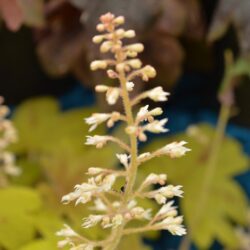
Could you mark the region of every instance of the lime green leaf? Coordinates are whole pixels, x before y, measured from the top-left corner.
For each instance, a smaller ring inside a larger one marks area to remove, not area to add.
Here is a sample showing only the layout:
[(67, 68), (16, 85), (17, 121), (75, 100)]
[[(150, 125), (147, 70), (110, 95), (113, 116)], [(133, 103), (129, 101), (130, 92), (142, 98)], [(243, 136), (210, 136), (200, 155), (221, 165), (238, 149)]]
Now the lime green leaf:
[(37, 162), (33, 162), (31, 159), (30, 161), (23, 159), (21, 159), (16, 162), (17, 166), (21, 169), (21, 173), (19, 176), (13, 177), (11, 182), (12, 184), (30, 186), (34, 185), (40, 178), (41, 176), (41, 171), (40, 167)]
[(42, 236), (47, 239), (50, 238), (54, 239), (55, 237), (55, 232), (59, 231), (62, 227), (63, 223), (62, 219), (54, 212), (46, 210), (42, 210), (36, 217), (34, 223), (37, 229)]
[(37, 193), (31, 189), (18, 187), (13, 187), (9, 188), (0, 190), (0, 198), (1, 202), (0, 211), (0, 246), (9, 249), (15, 249), (28, 242), (35, 236), (35, 228), (33, 224), (33, 219), (32, 213), (41, 208), (41, 202), (39, 197)]
[(243, 153), (241, 147), (237, 141), (231, 138), (227, 137), (223, 140), (223, 145), (220, 150), (216, 169), (212, 183), (208, 192), (205, 208), (201, 212), (199, 227), (193, 228), (193, 224), (196, 219), (196, 213), (197, 203), (204, 194), (201, 194), (205, 171), (210, 150), (210, 141), (214, 134), (214, 129), (206, 124), (198, 126), (203, 137), (203, 141), (198, 138), (193, 138), (189, 137), (185, 134), (179, 134), (174, 137), (155, 140), (153, 143), (145, 148), (145, 152), (150, 152), (170, 142), (184, 140), (188, 142), (188, 147), (192, 149), (185, 157), (174, 159), (170, 159), (166, 157), (156, 158), (141, 166), (141, 171), (140, 178), (153, 171), (159, 173), (167, 173), (169, 181), (174, 184), (183, 185), (184, 193), (184, 198), (179, 201), (188, 226), (192, 231), (192, 235), (193, 239), (200, 249), (204, 248), (208, 249), (214, 240), (217, 239), (229, 248), (234, 248), (239, 243), (233, 233), (234, 228), (231, 222), (232, 221), (238, 224), (244, 224), (246, 220), (247, 208), (247, 199), (242, 189), (239, 185), (232, 177), (247, 170), (248, 163), (248, 159)]
[(56, 242), (56, 240), (35, 240), (37, 241), (33, 241), (20, 249), (21, 250), (53, 250), (57, 249)]
[(152, 249), (150, 247), (145, 245), (142, 241), (142, 238), (138, 235), (133, 235), (131, 236), (130, 236), (123, 238), (118, 248), (120, 250), (127, 250), (131, 248), (134, 250), (148, 250)]

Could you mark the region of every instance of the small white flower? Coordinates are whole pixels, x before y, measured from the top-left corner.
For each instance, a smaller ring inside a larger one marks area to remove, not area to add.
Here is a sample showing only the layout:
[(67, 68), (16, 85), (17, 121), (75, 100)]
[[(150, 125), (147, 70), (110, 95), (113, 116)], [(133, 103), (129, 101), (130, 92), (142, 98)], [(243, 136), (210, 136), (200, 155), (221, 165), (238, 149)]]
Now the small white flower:
[(162, 174), (158, 175), (158, 174), (151, 173), (145, 180), (142, 185), (145, 186), (153, 184), (157, 184), (164, 185), (167, 179), (167, 175), (166, 174)]
[(95, 206), (91, 208), (91, 210), (102, 211), (106, 211), (107, 209), (107, 207), (102, 200), (98, 198), (99, 199), (94, 200), (94, 202)]
[(155, 197), (151, 197), (154, 198), (157, 202), (159, 204), (164, 204), (166, 201), (166, 197), (163, 195), (159, 193), (157, 193), (153, 196)]
[(106, 192), (110, 190), (111, 190), (112, 187), (116, 179), (116, 176), (112, 174), (105, 176), (105, 178), (103, 180), (102, 184), (100, 188), (102, 191), (106, 191)]
[(183, 225), (170, 225), (166, 227), (167, 230), (174, 235), (181, 236), (186, 234), (186, 230)]
[(16, 166), (12, 165), (5, 165), (4, 168), (5, 173), (11, 176), (18, 176), (22, 173), (21, 169)]
[(161, 208), (156, 215), (157, 216), (166, 216), (164, 217), (168, 216), (168, 213), (172, 211), (176, 211), (176, 207), (172, 206), (174, 203), (174, 201), (170, 201), (168, 202), (161, 207)]
[(128, 168), (129, 166), (129, 162), (128, 164), (130, 156), (126, 154), (116, 154), (117, 157), (121, 163), (122, 164), (123, 164), (125, 168)]
[(104, 216), (103, 221), (102, 219), (102, 224), (103, 228), (111, 228), (109, 227), (115, 228), (123, 223), (124, 219), (122, 215), (120, 214), (116, 214), (112, 219), (108, 216)]
[(140, 161), (151, 156), (151, 153), (150, 152), (146, 152), (141, 154), (140, 154), (137, 159)]
[(164, 127), (166, 123), (167, 123), (168, 119), (164, 119), (160, 120), (154, 120), (153, 122), (149, 123), (142, 128), (146, 131), (148, 131), (154, 133), (161, 133), (166, 132), (169, 130), (165, 128)]
[(123, 216), (120, 214), (115, 215), (112, 219), (112, 227), (115, 228), (122, 224), (124, 220)]
[(110, 88), (108, 86), (104, 85), (97, 85), (95, 88), (96, 92), (105, 92)]
[(149, 105), (147, 105), (145, 106), (140, 108), (139, 112), (137, 114), (137, 118), (135, 119), (139, 120), (143, 119), (144, 120), (148, 114), (149, 111), (148, 110)]
[(96, 135), (94, 136), (86, 136), (87, 140), (85, 144), (88, 145), (94, 145), (98, 148), (100, 148), (104, 146), (107, 142), (109, 140), (108, 136), (102, 136)]
[(92, 125), (89, 130), (90, 132), (96, 129), (97, 126), (102, 123), (108, 120), (111, 116), (111, 114), (103, 113), (95, 113), (90, 117), (86, 118), (85, 121), (87, 124)]
[(186, 230), (182, 224), (181, 224), (183, 221), (183, 217), (181, 216), (177, 216), (179, 217), (168, 217), (158, 224), (159, 225), (161, 225), (161, 229), (167, 230), (174, 235), (182, 236), (182, 235), (186, 234)]
[(151, 209), (149, 209), (145, 210), (144, 208), (140, 207), (136, 207), (132, 209), (131, 210), (130, 212), (132, 216), (136, 219), (143, 219), (150, 220), (151, 218)]
[(131, 209), (137, 205), (137, 201), (136, 200), (132, 200), (128, 203), (127, 208), (130, 209)]
[(169, 155), (172, 158), (178, 158), (186, 154), (186, 152), (191, 151), (189, 148), (184, 147), (185, 144), (187, 144), (187, 142), (183, 141), (179, 142), (175, 142), (168, 144), (164, 147), (157, 151), (157, 153)]
[(134, 85), (134, 83), (130, 81), (126, 83), (126, 87), (129, 92), (133, 91)]
[(147, 91), (147, 96), (154, 101), (158, 102), (162, 102), (167, 101), (167, 96), (171, 95), (167, 92), (164, 92), (162, 87), (157, 87), (151, 90)]
[(108, 65), (107, 61), (103, 60), (95, 60), (97, 61), (93, 61), (90, 66), (91, 70), (94, 71), (100, 69), (106, 69)]
[(63, 248), (68, 245), (71, 244), (71, 240), (69, 239), (64, 239), (66, 240), (62, 240), (57, 243), (58, 248)]
[(163, 112), (161, 108), (159, 107), (155, 108), (150, 111), (148, 109), (149, 105), (145, 105), (147, 106), (142, 107), (137, 114), (136, 119), (137, 122), (140, 122), (144, 120), (153, 120), (153, 116), (157, 116), (162, 114)]
[(158, 188), (158, 192), (165, 196), (165, 197), (169, 198), (173, 198), (174, 196), (183, 197), (183, 191), (181, 190), (182, 186), (178, 185), (178, 186), (169, 185), (164, 187), (163, 187), (159, 189)]
[(95, 175), (103, 173), (103, 172), (106, 170), (102, 168), (92, 167), (90, 169), (89, 167), (87, 174), (91, 175)]
[(106, 99), (109, 105), (114, 105), (117, 101), (120, 95), (120, 89), (118, 88), (111, 88), (111, 87), (107, 90), (106, 95)]
[(83, 222), (82, 227), (85, 228), (89, 228), (94, 226), (98, 223), (102, 221), (103, 217), (103, 215), (91, 215), (88, 217), (83, 219)]
[(76, 246), (72, 244), (70, 244), (74, 246), (69, 249), (72, 250), (93, 250), (94, 248), (92, 244), (81, 244)]
[(65, 237), (75, 237), (79, 235), (70, 227), (66, 224), (64, 224), (64, 228), (57, 232), (56, 231), (56, 236)]

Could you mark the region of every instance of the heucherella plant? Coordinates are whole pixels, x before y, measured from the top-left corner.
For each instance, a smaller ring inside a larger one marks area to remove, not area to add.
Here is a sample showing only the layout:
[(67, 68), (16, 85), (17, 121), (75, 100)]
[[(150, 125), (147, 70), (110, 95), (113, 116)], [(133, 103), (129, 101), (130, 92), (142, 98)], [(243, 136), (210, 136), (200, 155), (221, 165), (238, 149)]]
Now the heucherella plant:
[(8, 183), (8, 176), (16, 176), (20, 174), (20, 169), (16, 167), (15, 162), (15, 158), (13, 154), (7, 150), (7, 147), (11, 144), (17, 141), (17, 133), (11, 121), (6, 118), (6, 117), (9, 113), (9, 109), (7, 106), (3, 105), (4, 99), (4, 98), (0, 96), (0, 187), (5, 187)]
[[(167, 119), (158, 120), (154, 117), (161, 115), (164, 111), (159, 107), (150, 109), (148, 105), (140, 108), (136, 114), (134, 107), (144, 99), (148, 98), (156, 102), (162, 102), (167, 101), (168, 94), (160, 86), (142, 93), (132, 99), (130, 94), (135, 86), (134, 79), (138, 77), (145, 81), (156, 76), (156, 70), (150, 65), (142, 66), (142, 62), (136, 57), (144, 48), (141, 43), (125, 44), (123, 39), (135, 38), (135, 30), (125, 30), (119, 27), (125, 21), (123, 16), (115, 17), (111, 12), (100, 17), (101, 23), (97, 25), (97, 29), (101, 34), (93, 37), (93, 43), (100, 44), (100, 51), (114, 58), (92, 61), (91, 66), (92, 71), (100, 69), (106, 70), (109, 77), (120, 83), (115, 87), (103, 85), (96, 85), (96, 91), (105, 93), (108, 105), (115, 105), (119, 98), (123, 100), (124, 114), (116, 111), (109, 113), (95, 113), (90, 117), (85, 119), (86, 123), (90, 125), (91, 132), (101, 123), (106, 123), (108, 127), (112, 127), (117, 121), (126, 122), (125, 131), (129, 138), (129, 144), (116, 137), (104, 135), (87, 136), (86, 144), (95, 146), (99, 149), (109, 142), (117, 143), (125, 153), (115, 155), (124, 168), (120, 170), (106, 169), (95, 167), (89, 168), (87, 173), (90, 177), (87, 182), (75, 186), (75, 190), (62, 198), (62, 202), (66, 204), (75, 201), (76, 205), (92, 202), (95, 206), (91, 210), (97, 212), (83, 219), (82, 228), (88, 228), (99, 225), (104, 229), (110, 229), (108, 237), (99, 241), (93, 241), (77, 233), (67, 225), (56, 234), (65, 238), (58, 243), (59, 247), (70, 246), (70, 250), (83, 249), (88, 250), (97, 249), (112, 250), (117, 248), (122, 237), (131, 234), (157, 230), (167, 230), (174, 235), (183, 235), (187, 232), (182, 224), (184, 217), (178, 216), (177, 208), (170, 199), (174, 197), (182, 197), (183, 193), (181, 186), (166, 185), (167, 178), (165, 174), (149, 174), (141, 184), (137, 185), (137, 172), (140, 165), (154, 157), (167, 156), (174, 158), (182, 157), (189, 149), (185, 147), (185, 141), (171, 143), (155, 151), (141, 154), (138, 153), (138, 142), (147, 140), (147, 133), (162, 133), (168, 131), (165, 127)], [(139, 199), (147, 199), (154, 200), (162, 207), (153, 215), (151, 210), (138, 205)], [(125, 178), (125, 185), (122, 191), (115, 190), (114, 185), (118, 178)], [(139, 220), (144, 221), (143, 226), (137, 227), (131, 226), (132, 220)], [(152, 186), (157, 184), (159, 188), (152, 191)]]

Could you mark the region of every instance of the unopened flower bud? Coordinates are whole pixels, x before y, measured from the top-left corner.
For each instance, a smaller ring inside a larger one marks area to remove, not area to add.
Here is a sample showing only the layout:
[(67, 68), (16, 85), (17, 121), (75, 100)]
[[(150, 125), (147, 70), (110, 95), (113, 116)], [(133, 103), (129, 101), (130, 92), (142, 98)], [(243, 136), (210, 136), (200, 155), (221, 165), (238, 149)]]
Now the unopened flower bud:
[(125, 20), (126, 19), (122, 16), (118, 16), (118, 17), (114, 19), (115, 24), (119, 25), (124, 24)]
[(137, 44), (134, 44), (127, 46), (127, 48), (129, 51), (133, 51), (139, 53), (143, 51), (144, 49), (144, 48), (143, 44), (139, 43), (135, 43)]
[(143, 142), (145, 142), (147, 139), (147, 137), (145, 133), (141, 132), (140, 132), (138, 136), (138, 139)]
[(105, 92), (110, 88), (108, 86), (104, 85), (97, 85), (95, 88), (96, 92)]
[(94, 71), (100, 69), (106, 69), (107, 67), (107, 62), (103, 60), (95, 60), (97, 61), (93, 61), (90, 66), (91, 70)]
[(95, 36), (94, 36), (92, 40), (94, 44), (95, 42), (97, 44), (102, 42), (104, 38), (104, 36), (102, 35), (97, 35)]
[(135, 69), (137, 69), (141, 68), (142, 64), (142, 62), (138, 59), (131, 59), (133, 60), (129, 60), (128, 63), (129, 65)]
[(148, 65), (143, 68), (143, 72), (146, 76), (150, 78), (154, 78), (156, 75), (156, 71), (152, 66)]
[(117, 73), (113, 70), (109, 69), (108, 71), (107, 69), (107, 74), (109, 78), (114, 79), (116, 79), (118, 77)]
[(134, 51), (127, 51), (126, 54), (128, 57), (132, 57), (133, 58), (137, 57), (138, 53)]
[(117, 30), (116, 31), (116, 35), (120, 37), (121, 38), (123, 38), (125, 33), (125, 30), (123, 29), (119, 29)]
[(159, 107), (156, 108), (150, 111), (150, 114), (154, 116), (157, 116), (162, 114), (163, 112), (163, 110)]
[(112, 47), (112, 42), (108, 41), (105, 41), (105, 43), (104, 41), (100, 47), (100, 52), (103, 53), (107, 53)]
[(105, 26), (102, 24), (98, 24), (96, 27), (97, 31), (102, 32), (105, 30)]
[(116, 70), (119, 72), (123, 71), (125, 68), (125, 64), (124, 63), (120, 63), (116, 66)]
[(110, 23), (114, 20), (115, 16), (111, 13), (109, 12), (105, 14), (100, 17), (100, 21), (105, 24), (106, 23)]
[(127, 126), (125, 130), (127, 134), (135, 134), (137, 130), (137, 127), (135, 126), (128, 126), (128, 128)]
[(90, 167), (92, 168), (89, 168), (87, 173), (91, 175), (94, 175), (102, 173), (104, 170), (105, 169), (94, 167)]
[(124, 37), (127, 38), (134, 38), (136, 34), (134, 30), (127, 30), (129, 31), (125, 31)]

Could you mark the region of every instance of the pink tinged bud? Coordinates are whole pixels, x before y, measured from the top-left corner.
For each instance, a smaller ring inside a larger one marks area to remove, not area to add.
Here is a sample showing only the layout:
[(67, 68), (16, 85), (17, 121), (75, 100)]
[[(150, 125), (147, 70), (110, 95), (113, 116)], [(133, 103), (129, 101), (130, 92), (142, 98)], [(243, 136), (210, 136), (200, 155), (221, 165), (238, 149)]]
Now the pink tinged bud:
[(138, 136), (138, 139), (143, 142), (147, 141), (147, 137), (146, 134), (141, 131)]
[(110, 69), (108, 71), (107, 69), (107, 74), (109, 78), (114, 79), (118, 78), (118, 76), (116, 72)]
[(105, 14), (100, 17), (100, 21), (103, 23), (110, 23), (114, 20), (115, 16), (109, 12)]

